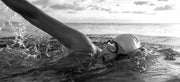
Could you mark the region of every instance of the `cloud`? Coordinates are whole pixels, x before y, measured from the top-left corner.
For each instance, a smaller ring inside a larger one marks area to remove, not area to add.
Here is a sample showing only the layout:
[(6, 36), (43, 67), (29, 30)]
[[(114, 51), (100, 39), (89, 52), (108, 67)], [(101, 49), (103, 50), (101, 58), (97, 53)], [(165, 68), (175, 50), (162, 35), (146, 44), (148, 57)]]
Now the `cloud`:
[(147, 12), (143, 11), (134, 11), (131, 13), (136, 14), (145, 14)]
[(88, 8), (92, 10), (101, 10), (101, 8), (95, 5), (90, 5), (86, 8)]
[(137, 5), (144, 5), (150, 3), (147, 1), (135, 1), (134, 4)]
[(112, 10), (109, 8), (100, 8), (101, 11), (111, 12)]
[(132, 13), (129, 11), (122, 11), (122, 13)]
[[(30, 2), (34, 3), (33, 4), (41, 6), (43, 8), (50, 8), (56, 10), (77, 10), (78, 11), (83, 10), (89, 6), (89, 5), (93, 4), (94, 5), (96, 3), (100, 3), (106, 1), (104, 0), (74, 0), (70, 1), (66, 0), (34, 0)], [(99, 9), (94, 6), (92, 9), (94, 9), (98, 10)], [(101, 10), (100, 7), (99, 10)], [(104, 10), (106, 10), (105, 8)]]
[(173, 10), (174, 9), (172, 5), (166, 5), (164, 6), (157, 7), (153, 10), (158, 11), (170, 10)]
[(167, 0), (156, 0), (159, 1), (169, 1)]
[(109, 8), (105, 8), (94, 5), (90, 5), (86, 8), (88, 8), (92, 10), (96, 10), (103, 11), (111, 13), (113, 13), (113, 11)]
[(150, 3), (149, 6), (156, 6), (156, 4), (152, 3)]
[(152, 12), (140, 11), (122, 11), (121, 13), (134, 14), (149, 15), (155, 15), (157, 13)]
[(32, 1), (32, 4), (39, 5), (43, 5), (41, 6), (46, 7), (51, 3), (49, 1), (51, 0), (35, 0), (37, 1)]
[(54, 4), (56, 5), (52, 5), (49, 7), (55, 10), (77, 10), (78, 11), (86, 9), (84, 7), (80, 7), (76, 5), (68, 4)]
[(75, 14), (77, 12), (73, 11), (68, 11), (67, 13), (71, 14)]
[(148, 14), (144, 11), (124, 11), (121, 13), (126, 13), (139, 14)]
[(97, 2), (104, 2), (106, 0), (94, 0)]
[[(37, 1), (32, 1), (33, 4), (38, 5), (43, 4), (41, 0), (35, 0)], [(30, 2), (31, 2), (31, 1), (30, 0)]]

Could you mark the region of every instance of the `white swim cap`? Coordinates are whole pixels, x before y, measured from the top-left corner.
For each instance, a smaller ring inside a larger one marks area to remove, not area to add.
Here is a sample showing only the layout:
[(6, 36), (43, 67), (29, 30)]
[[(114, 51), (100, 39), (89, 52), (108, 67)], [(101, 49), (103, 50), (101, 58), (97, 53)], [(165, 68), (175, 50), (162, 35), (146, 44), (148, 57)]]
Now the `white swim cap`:
[(115, 37), (114, 41), (117, 43), (118, 47), (117, 53), (120, 54), (127, 54), (132, 52), (137, 49), (141, 47), (139, 39), (134, 35), (132, 34), (120, 34), (122, 35), (117, 35), (119, 36)]

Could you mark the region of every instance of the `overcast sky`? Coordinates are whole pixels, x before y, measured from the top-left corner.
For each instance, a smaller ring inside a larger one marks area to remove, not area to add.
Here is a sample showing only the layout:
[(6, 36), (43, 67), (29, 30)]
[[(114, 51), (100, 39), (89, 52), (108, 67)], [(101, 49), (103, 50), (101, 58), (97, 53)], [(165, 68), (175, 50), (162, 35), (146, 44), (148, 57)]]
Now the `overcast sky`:
[(27, 0), (29, 1), (41, 9), (45, 12), (57, 19), (62, 21), (63, 22), (70, 22), (72, 23), (77, 22), (96, 23), (144, 23), (180, 23), (180, 0)]

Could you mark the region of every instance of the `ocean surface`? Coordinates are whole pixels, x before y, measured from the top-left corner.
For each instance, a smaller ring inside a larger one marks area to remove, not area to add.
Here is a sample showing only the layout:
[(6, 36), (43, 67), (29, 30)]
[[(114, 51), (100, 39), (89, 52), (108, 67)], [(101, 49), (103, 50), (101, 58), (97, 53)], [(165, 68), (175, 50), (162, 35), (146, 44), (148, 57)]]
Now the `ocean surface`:
[[(114, 70), (104, 74), (103, 74), (93, 78), (88, 79), (84, 82), (180, 82), (180, 53), (179, 55), (180, 49), (180, 27), (179, 29), (180, 24), (104, 24), (100, 23), (102, 24), (95, 23), (97, 24), (77, 23), (68, 23), (65, 25), (67, 25), (82, 32), (86, 34), (120, 34), (127, 33), (138, 34), (139, 38), (143, 42), (147, 44), (143, 44), (147, 47), (147, 54), (149, 54), (150, 59), (148, 60), (152, 60), (154, 62), (144, 62), (144, 64), (153, 64), (149, 67), (148, 67), (146, 72), (138, 72), (127, 69), (125, 68), (128, 67), (126, 63), (122, 63), (120, 62), (111, 69)], [(13, 49), (6, 47), (8, 48), (1, 48), (0, 52), (1, 56), (0, 58), (2, 62), (1, 63), (8, 67), (9, 65), (8, 69), (12, 69), (12, 71), (10, 71), (5, 68), (6, 70), (1, 72), (1, 76), (4, 76), (4, 74), (9, 74), (19, 73), (19, 69), (18, 66), (24, 66), (24, 64), (27, 68), (29, 64), (30, 67), (36, 65), (36, 60), (38, 63), (38, 60), (34, 59), (28, 60), (24, 58), (19, 58), (19, 56), (24, 55), (30, 56), (25, 53), (24, 54), (24, 50), (20, 48), (11, 48)], [(27, 25), (23, 26), (19, 23), (17, 22), (13, 22), (12, 25), (12, 29), (11, 26), (7, 23), (3, 23), (5, 24), (0, 23), (0, 37), (6, 37), (20, 35), (18, 36), (23, 36), (27, 34), (31, 34), (37, 36), (48, 36), (47, 34), (31, 25)], [(3, 81), (6, 82), (58, 82), (66, 77), (62, 75), (55, 75), (54, 71), (47, 71), (45, 72), (39, 72), (39, 74), (33, 73), (15, 77), (13, 78), (9, 78), (8, 81)], [(168, 57), (174, 54), (176, 55), (174, 56), (175, 60), (165, 60), (165, 57)], [(62, 49), (58, 49), (57, 51), (52, 52), (48, 52), (48, 54), (55, 54), (58, 56), (63, 56), (56, 52)], [(92, 36), (96, 39), (105, 39), (102, 37), (98, 37), (95, 35)], [(13, 64), (9, 64), (12, 60), (16, 60)], [(157, 59), (152, 57), (157, 56)], [(24, 70), (29, 70), (25, 68), (24, 68)], [(101, 73), (101, 70), (97, 71)], [(3, 67), (2, 65), (0, 68), (4, 68)], [(148, 36), (143, 36), (145, 35), (150, 35)], [(167, 45), (165, 46), (160, 46), (162, 45)], [(31, 53), (33, 54), (29, 54), (32, 55), (35, 53)], [(78, 82), (80, 81), (76, 81), (74, 82)], [(16, 66), (13, 68), (11, 67)], [(170, 49), (165, 49), (168, 48)]]
[[(124, 24), (118, 23), (114, 23), (116, 24), (110, 23), (66, 23), (66, 25), (67, 25), (82, 32), (86, 34), (119, 34), (128, 33), (144, 35), (159, 36), (167, 36), (180, 37), (180, 24), (149, 24), (151, 23), (146, 24), (138, 23), (139, 24), (123, 23)], [(13, 33), (14, 31), (7, 22), (4, 26), (1, 22), (0, 24), (0, 36), (9, 36), (14, 35)], [(41, 35), (42, 31), (38, 31), (40, 30), (33, 27), (31, 26), (33, 25), (26, 25), (27, 29), (26, 27), (27, 34), (28, 33), (34, 34), (35, 33), (33, 32), (40, 33)], [(13, 26), (18, 27), (20, 29), (22, 28), (17, 26), (19, 24), (15, 22), (14, 24), (13, 22)], [(22, 32), (22, 29), (21, 31), (18, 32)], [(18, 31), (17, 28), (16, 31)]]
[(82, 24), (75, 24), (71, 23), (73, 24), (66, 24), (68, 25), (83, 32), (87, 34), (117, 34), (128, 33), (144, 35), (161, 36), (171, 36), (180, 37), (180, 24), (148, 24), (150, 23), (146, 24), (139, 23), (137, 24), (133, 24), (129, 23), (125, 24), (107, 24), (109, 23), (103, 24), (105, 23), (97, 24), (99, 23), (95, 24), (90, 24), (86, 23)]

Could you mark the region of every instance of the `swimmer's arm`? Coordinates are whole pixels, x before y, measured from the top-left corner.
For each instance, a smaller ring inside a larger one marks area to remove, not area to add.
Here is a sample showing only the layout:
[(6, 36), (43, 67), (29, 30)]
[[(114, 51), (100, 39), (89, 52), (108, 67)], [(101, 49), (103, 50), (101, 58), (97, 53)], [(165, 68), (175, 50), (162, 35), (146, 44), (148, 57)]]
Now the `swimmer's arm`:
[(49, 16), (43, 12), (39, 9), (34, 6), (27, 1), (25, 0), (2, 0), (6, 5), (10, 7), (10, 8), (18, 13), (31, 23), (39, 28), (53, 36), (55, 38), (56, 38), (68, 48), (69, 48), (73, 51), (91, 51), (95, 52), (97, 47), (93, 44), (87, 36), (82, 33), (67, 26), (53, 18)]

